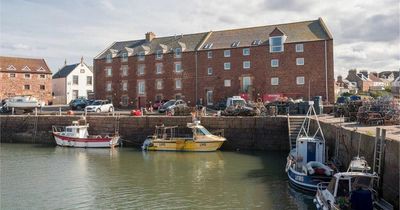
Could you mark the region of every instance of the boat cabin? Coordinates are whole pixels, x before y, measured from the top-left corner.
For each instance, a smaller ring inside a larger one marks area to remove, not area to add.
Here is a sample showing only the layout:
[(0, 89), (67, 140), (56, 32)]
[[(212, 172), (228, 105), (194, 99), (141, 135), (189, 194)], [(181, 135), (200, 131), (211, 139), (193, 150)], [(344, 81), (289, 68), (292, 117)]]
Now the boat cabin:
[(296, 146), (296, 154), (295, 154), (297, 157), (296, 162), (298, 166), (303, 166), (312, 161), (316, 161), (322, 163), (326, 162), (325, 161), (325, 145), (324, 141), (318, 138), (308, 137), (301, 137), (297, 139)]
[(77, 121), (73, 121), (71, 126), (67, 126), (65, 127), (65, 131), (61, 133), (61, 135), (70, 137), (81, 138), (86, 138), (89, 136), (88, 131), (89, 124), (83, 125)]
[(162, 125), (160, 126), (156, 126), (155, 132), (154, 136), (158, 139), (168, 140), (172, 140), (178, 138), (190, 139), (195, 140), (200, 137), (208, 136), (213, 135), (204, 127), (199, 124), (201, 123), (196, 121), (196, 122), (187, 124), (187, 128), (180, 128), (177, 126), (166, 126)]

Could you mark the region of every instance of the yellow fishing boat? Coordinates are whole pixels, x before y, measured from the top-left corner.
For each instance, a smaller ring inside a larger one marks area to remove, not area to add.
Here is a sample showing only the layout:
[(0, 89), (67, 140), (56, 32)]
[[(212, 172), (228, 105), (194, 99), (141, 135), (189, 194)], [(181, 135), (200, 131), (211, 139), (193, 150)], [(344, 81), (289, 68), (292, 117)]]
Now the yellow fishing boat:
[(183, 130), (178, 128), (178, 126), (156, 126), (155, 133), (154, 135), (148, 137), (144, 142), (142, 148), (144, 150), (169, 151), (215, 151), (220, 148), (223, 143), (227, 139), (223, 137), (211, 134), (207, 129), (200, 125), (200, 121), (196, 121), (193, 123), (187, 123), (187, 129)]

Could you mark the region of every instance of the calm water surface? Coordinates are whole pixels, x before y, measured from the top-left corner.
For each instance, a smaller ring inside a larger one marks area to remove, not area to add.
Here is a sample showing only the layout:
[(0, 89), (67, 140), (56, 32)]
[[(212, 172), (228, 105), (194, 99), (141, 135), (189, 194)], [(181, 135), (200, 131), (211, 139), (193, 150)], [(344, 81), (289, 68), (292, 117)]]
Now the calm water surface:
[(287, 154), (282, 153), (260, 152), (212, 152), (208, 153), (158, 152), (143, 152), (133, 148), (99, 149), (84, 149), (53, 147), (19, 144), (1, 144), (1, 189), (0, 209), (313, 209), (312, 196), (306, 196), (290, 188), (284, 169)]

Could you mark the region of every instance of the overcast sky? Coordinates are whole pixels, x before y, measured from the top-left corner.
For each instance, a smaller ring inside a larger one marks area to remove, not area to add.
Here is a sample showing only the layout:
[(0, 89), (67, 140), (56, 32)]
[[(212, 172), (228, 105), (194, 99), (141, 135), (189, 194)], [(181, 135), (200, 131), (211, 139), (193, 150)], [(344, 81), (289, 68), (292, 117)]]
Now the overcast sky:
[(155, 0), (151, 1), (135, 0), (67, 0), (63, 1), (41, 0), (0, 0), (1, 19), (0, 42), (0, 55), (44, 58), (54, 73), (63, 65), (66, 58), (68, 63), (78, 63), (82, 55), (88, 64), (92, 66), (92, 59), (114, 41), (142, 39), (146, 31), (154, 31), (158, 37), (184, 33), (192, 33), (234, 28), (247, 27), (316, 19), (322, 17), (333, 35), (334, 40), (335, 74), (344, 74), (348, 69), (353, 68), (381, 71), (386, 70), (400, 70), (400, 0), (337, 0), (333, 1), (301, 0), (214, 0), (210, 1), (198, 0)]

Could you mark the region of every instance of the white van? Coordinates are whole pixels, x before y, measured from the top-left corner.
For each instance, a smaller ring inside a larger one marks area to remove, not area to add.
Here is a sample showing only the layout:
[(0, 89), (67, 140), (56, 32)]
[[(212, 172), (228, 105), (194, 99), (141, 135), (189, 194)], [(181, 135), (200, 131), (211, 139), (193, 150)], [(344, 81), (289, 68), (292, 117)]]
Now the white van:
[(227, 107), (239, 105), (240, 106), (244, 106), (248, 103), (246, 103), (245, 99), (241, 98), (243, 97), (237, 96), (232, 96), (234, 97), (230, 97), (227, 99), (226, 106)]

